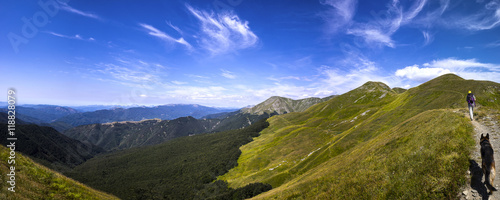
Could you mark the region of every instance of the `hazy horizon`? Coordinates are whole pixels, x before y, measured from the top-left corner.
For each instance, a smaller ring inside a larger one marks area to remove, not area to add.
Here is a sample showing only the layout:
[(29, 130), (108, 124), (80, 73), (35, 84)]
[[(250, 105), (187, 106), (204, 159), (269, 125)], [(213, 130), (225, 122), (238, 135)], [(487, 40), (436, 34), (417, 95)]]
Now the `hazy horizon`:
[(0, 69), (3, 75), (0, 87), (17, 89), (18, 103), (61, 105), (141, 105), (196, 104), (207, 106), (238, 108), (257, 104), (272, 96), (280, 96), (295, 99), (339, 95), (356, 88), (368, 81), (380, 81), (391, 87), (411, 88), (444, 74), (453, 73), (466, 79), (485, 80), (500, 82), (500, 58), (498, 54), (500, 47), (500, 2), (496, 0), (474, 1), (429, 1), (369, 0), (263, 1), (240, 0), (236, 1), (118, 1), (114, 0), (103, 2), (42, 0), (38, 1), (11, 1), (2, 3), (2, 24), (0, 44), (6, 48), (0, 48)]

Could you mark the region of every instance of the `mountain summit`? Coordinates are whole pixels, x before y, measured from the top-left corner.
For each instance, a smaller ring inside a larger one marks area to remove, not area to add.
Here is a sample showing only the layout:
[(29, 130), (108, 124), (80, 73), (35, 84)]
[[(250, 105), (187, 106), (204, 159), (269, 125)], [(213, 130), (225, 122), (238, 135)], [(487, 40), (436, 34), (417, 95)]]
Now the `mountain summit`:
[(244, 113), (255, 114), (260, 115), (266, 113), (271, 114), (273, 113), (282, 114), (294, 112), (300, 112), (304, 111), (308, 108), (318, 103), (326, 101), (332, 98), (333, 96), (328, 97), (324, 98), (314, 98), (316, 97), (302, 99), (298, 100), (295, 100), (288, 98), (276, 96), (273, 96), (258, 105), (243, 110)]

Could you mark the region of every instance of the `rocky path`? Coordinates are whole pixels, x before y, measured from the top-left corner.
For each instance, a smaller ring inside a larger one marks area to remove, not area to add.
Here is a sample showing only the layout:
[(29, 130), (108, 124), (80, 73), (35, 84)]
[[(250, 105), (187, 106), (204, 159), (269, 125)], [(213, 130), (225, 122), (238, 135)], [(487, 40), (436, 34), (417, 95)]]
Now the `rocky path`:
[[(475, 148), (471, 154), (470, 166), (467, 175), (468, 181), (467, 185), (462, 188), (460, 196), (460, 200), (479, 200), (496, 199), (500, 200), (500, 134), (499, 122), (497, 117), (498, 113), (494, 113), (496, 114), (482, 115), (473, 119), (472, 124), (474, 127), (474, 138), (476, 142)], [(499, 191), (493, 192), (493, 194), (489, 195), (485, 186), (483, 183), (484, 176), (481, 167), (481, 163), (480, 146), (479, 142), (481, 134), (487, 135), (485, 134), (490, 133), (490, 141), (494, 150), (494, 158), (496, 162), (496, 176), (493, 184)], [(467, 113), (465, 117), (470, 117)]]

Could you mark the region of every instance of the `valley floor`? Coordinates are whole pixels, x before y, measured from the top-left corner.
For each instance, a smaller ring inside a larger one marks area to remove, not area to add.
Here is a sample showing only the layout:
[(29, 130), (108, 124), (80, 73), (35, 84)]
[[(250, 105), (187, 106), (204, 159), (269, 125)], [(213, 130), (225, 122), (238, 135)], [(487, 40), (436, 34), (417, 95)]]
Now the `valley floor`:
[[(461, 189), (460, 200), (472, 200), (495, 199), (500, 199), (500, 191), (495, 192), (491, 195), (489, 195), (484, 184), (484, 178), (481, 166), (480, 144), (479, 142), (481, 134), (490, 134), (490, 141), (495, 153), (493, 158), (497, 161), (496, 164), (497, 174), (493, 183), (494, 187), (500, 190), (500, 151), (500, 113), (489, 111), (482, 111), (480, 107), (477, 112), (474, 110), (474, 114), (479, 116), (474, 117), (474, 121), (471, 122), (474, 127), (474, 131), (473, 135), (476, 145), (470, 156), (470, 166), (467, 175), (468, 184)], [(470, 117), (467, 113), (465, 117)]]

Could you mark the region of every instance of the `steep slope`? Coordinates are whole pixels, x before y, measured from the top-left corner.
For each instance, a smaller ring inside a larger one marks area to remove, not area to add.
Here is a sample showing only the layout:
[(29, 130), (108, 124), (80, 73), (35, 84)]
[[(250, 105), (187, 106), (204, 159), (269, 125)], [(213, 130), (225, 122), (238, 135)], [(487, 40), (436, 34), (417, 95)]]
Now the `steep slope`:
[(3, 174), (0, 177), (0, 199), (119, 199), (113, 196), (90, 188), (34, 162), (20, 153), (16, 151), (15, 166), (15, 192), (8, 191), (8, 187), (13, 187), (6, 181), (10, 181), (10, 176), (5, 175), (11, 173), (10, 168), (11, 166), (8, 162), (10, 154), (10, 150), (4, 146), (0, 146), (0, 174)]
[(79, 126), (64, 132), (65, 135), (75, 139), (93, 144), (108, 150), (124, 149), (134, 147), (157, 144), (174, 138), (196, 134), (204, 133), (211, 128), (211, 120), (198, 120), (192, 117), (183, 117), (173, 120), (164, 120), (156, 119), (133, 122), (116, 122), (100, 124), (95, 124)]
[[(102, 148), (70, 138), (58, 132), (54, 129), (50, 127), (46, 127), (30, 124), (32, 125), (16, 125), (16, 132), (15, 130), (18, 145), (16, 150), (30, 156), (34, 159), (52, 169), (63, 170), (74, 167), (82, 163), (100, 153), (105, 152)], [(0, 140), (2, 145), (7, 146), (11, 141), (7, 141), (7, 124), (0, 123)]]
[(253, 182), (270, 183), (274, 189), (255, 198), (258, 199), (317, 198), (352, 199), (400, 199), (455, 198), (458, 188), (465, 183), (464, 174), (468, 167), (468, 155), (473, 143), (471, 136), (472, 128), (470, 122), (462, 115), (466, 108), (465, 97), (468, 90), (474, 91), (480, 105), (485, 108), (500, 109), (500, 85), (494, 82), (465, 80), (455, 75), (445, 75), (399, 94), (382, 83), (369, 82), (354, 90), (313, 106), (303, 112), (276, 116), (269, 119), (270, 126), (262, 132), (260, 137), (241, 148), (243, 153), (238, 161), (238, 166), (219, 179), (228, 181), (230, 187), (238, 187)]
[(399, 94), (404, 92), (408, 90), (407, 89), (396, 87), (394, 88), (392, 88), (392, 90)]
[(324, 98), (310, 98), (295, 100), (283, 97), (274, 96), (257, 105), (247, 109), (243, 109), (242, 112), (245, 113), (260, 115), (267, 113), (271, 114), (274, 113), (279, 114), (283, 114), (293, 112), (301, 112), (305, 110), (311, 106), (321, 102), (327, 101), (327, 100), (332, 98), (333, 96), (328, 97)]
[(270, 117), (270, 114), (255, 115), (240, 113), (219, 119), (196, 119), (192, 117), (183, 117), (172, 120), (163, 120), (157, 119), (138, 121), (130, 121), (85, 125), (79, 126), (66, 131), (63, 133), (69, 137), (95, 145), (107, 150), (126, 149), (136, 147), (158, 144), (168, 141), (175, 138), (204, 133), (211, 133), (244, 128), (262, 119)]
[(229, 189), (224, 182), (213, 182), (218, 176), (223, 174), (236, 165), (237, 159), (241, 153), (238, 147), (251, 141), (253, 137), (258, 136), (260, 131), (269, 125), (264, 119), (244, 129), (235, 130), (210, 134), (204, 134), (188, 137), (178, 138), (158, 145), (124, 150), (98, 156), (75, 168), (72, 173), (68, 173), (69, 176), (89, 185), (114, 194), (124, 199), (241, 199), (251, 197), (259, 193), (270, 189), (270, 185), (254, 183), (238, 189)]

